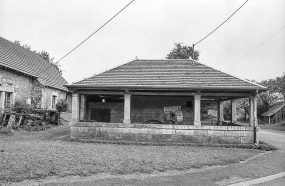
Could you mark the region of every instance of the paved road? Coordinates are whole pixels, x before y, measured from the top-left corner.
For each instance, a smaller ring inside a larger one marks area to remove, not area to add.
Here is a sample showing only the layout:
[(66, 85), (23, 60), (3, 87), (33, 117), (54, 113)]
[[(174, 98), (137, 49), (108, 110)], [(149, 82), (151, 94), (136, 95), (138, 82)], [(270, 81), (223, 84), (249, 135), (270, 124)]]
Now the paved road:
[[(70, 186), (75, 186), (79, 185), (88, 186), (94, 185), (99, 186), (110, 186), (108, 185), (117, 186), (121, 185), (136, 186), (149, 186), (153, 185), (162, 186), (178, 185), (176, 186), (185, 185), (193, 185), (197, 186), (202, 185), (226, 185), (235, 183), (259, 178), (275, 174), (282, 172), (285, 172), (285, 132), (261, 131), (260, 134), (260, 139), (276, 145), (280, 149), (274, 152), (263, 155), (243, 163), (232, 165), (225, 167), (220, 167), (208, 170), (202, 172), (190, 173), (186, 173), (174, 175), (155, 176), (137, 177), (122, 177), (108, 178), (97, 180), (99, 179), (94, 178), (82, 180), (81, 178), (72, 182), (69, 180), (59, 183), (42, 183), (38, 185), (49, 186), (59, 185)], [(266, 183), (260, 184), (260, 186), (267, 185), (285, 185), (284, 177)]]

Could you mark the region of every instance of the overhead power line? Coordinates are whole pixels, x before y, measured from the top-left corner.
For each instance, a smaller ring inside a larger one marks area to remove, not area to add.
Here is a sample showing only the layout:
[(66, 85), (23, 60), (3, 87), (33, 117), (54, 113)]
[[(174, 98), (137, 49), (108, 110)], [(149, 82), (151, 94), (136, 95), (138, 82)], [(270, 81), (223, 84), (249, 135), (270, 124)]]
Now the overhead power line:
[(232, 67), (238, 63), (243, 59), (253, 52), (258, 48), (264, 44), (269, 40), (274, 37), (274, 36), (285, 28), (285, 26), (282, 27), (282, 28), (277, 31), (272, 35), (266, 39), (261, 43), (245, 55), (241, 58), (235, 63), (231, 65), (231, 66), (226, 69), (228, 69)]
[(84, 40), (79, 44), (75, 47), (69, 52), (61, 58), (55, 63), (57, 63), (67, 56), (71, 53), (81, 45), (85, 42), (91, 37), (95, 34), (100, 30), (112, 20), (125, 9), (132, 3), (135, 1), (133, 0), (129, 3), (117, 13), (105, 23), (99, 28)]
[(237, 12), (250, 0), (246, 0), (246, 2), (245, 2), (233, 13), (223, 22), (216, 28), (211, 32), (195, 44), (193, 45), (196, 45), (201, 42), (213, 33), (225, 23)]

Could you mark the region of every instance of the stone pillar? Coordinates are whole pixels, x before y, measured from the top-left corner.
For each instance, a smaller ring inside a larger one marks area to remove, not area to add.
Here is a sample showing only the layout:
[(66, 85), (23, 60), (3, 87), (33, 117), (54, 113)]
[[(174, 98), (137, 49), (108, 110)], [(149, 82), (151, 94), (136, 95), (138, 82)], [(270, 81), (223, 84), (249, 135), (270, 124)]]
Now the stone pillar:
[(77, 93), (73, 93), (72, 96), (72, 120), (71, 124), (74, 124), (78, 121), (79, 117), (79, 97)]
[(80, 95), (80, 105), (79, 109), (80, 107), (79, 114), (79, 119), (80, 121), (84, 121), (85, 119), (86, 105), (86, 96), (84, 95)]
[(5, 92), (4, 91), (0, 93), (0, 116), (2, 116), (4, 112), (5, 97)]
[(222, 125), (223, 120), (224, 122), (224, 118), (223, 115), (224, 117), (223, 107), (223, 103), (224, 102), (220, 101), (218, 103), (218, 117), (217, 115), (218, 119), (218, 125)]
[(254, 109), (253, 100), (253, 96), (250, 96), (249, 99), (249, 124), (250, 126), (254, 126), (254, 119), (253, 121), (254, 115)]
[(196, 94), (195, 96), (194, 94), (194, 125), (201, 125), (201, 115), (200, 117), (201, 113), (200, 115), (201, 109), (200, 111), (201, 101), (201, 95)]
[(127, 125), (131, 123), (131, 95), (129, 94), (124, 94), (124, 118), (123, 123)]
[(253, 111), (254, 109), (253, 116), (253, 123), (254, 127), (258, 127), (257, 112), (257, 98), (258, 97), (254, 96), (253, 101)]
[(231, 106), (232, 116), (231, 123), (237, 123), (236, 108), (236, 99), (232, 99), (234, 100), (231, 100)]
[(253, 119), (254, 133), (255, 131), (254, 138), (255, 136), (254, 142), (258, 144), (259, 142), (259, 130), (258, 126), (257, 113), (257, 98), (255, 95), (253, 98), (253, 111), (254, 109), (253, 114)]
[(3, 90), (0, 94), (0, 109), (4, 109), (5, 101), (5, 93)]
[(10, 103), (11, 101), (11, 107), (13, 107), (15, 102), (15, 93), (13, 92), (11, 92)]

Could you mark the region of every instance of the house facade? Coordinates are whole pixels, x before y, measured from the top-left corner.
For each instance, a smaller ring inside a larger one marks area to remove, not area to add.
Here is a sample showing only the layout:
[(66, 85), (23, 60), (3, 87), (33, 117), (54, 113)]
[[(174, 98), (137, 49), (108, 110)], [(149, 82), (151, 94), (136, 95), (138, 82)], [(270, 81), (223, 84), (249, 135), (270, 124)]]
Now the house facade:
[[(257, 84), (237, 78), (197, 62), (194, 63), (190, 60), (179, 59), (175, 60), (135, 60), (123, 65), (102, 73), (67, 86), (73, 92), (72, 109), (71, 136), (75, 138), (89, 138), (101, 140), (124, 140), (147, 141), (193, 141), (197, 142), (206, 141), (226, 143), (251, 143), (258, 142), (257, 110), (256, 95), (261, 92), (266, 90), (266, 88)], [(236, 99), (241, 98), (250, 98), (250, 121), (248, 127), (240, 126), (236, 125), (237, 121), (236, 112)], [(232, 121), (229, 123), (224, 121), (223, 114), (223, 101), (231, 100), (232, 106)]]
[(278, 123), (284, 121), (285, 119), (285, 102), (279, 102), (277, 103), (271, 108), (266, 112), (260, 115), (263, 116), (263, 121), (268, 124)]
[(55, 109), (55, 106), (58, 100), (62, 99), (66, 100), (71, 94), (68, 95), (68, 89), (64, 85), (68, 83), (54, 67), (54, 66), (34, 52), (31, 51), (0, 37), (0, 109), (2, 113), (4, 109), (12, 106), (15, 104), (28, 104), (35, 108), (51, 109)]

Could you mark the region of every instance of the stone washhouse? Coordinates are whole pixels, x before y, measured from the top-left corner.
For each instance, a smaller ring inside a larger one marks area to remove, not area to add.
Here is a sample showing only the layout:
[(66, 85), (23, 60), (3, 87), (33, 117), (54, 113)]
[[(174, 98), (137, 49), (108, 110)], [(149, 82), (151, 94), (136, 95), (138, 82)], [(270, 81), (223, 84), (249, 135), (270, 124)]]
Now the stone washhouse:
[[(186, 59), (165, 59), (163, 60), (135, 60), (105, 72), (83, 80), (70, 85), (66, 85), (72, 92), (72, 108), (71, 137), (76, 138), (98, 140), (118, 140), (153, 142), (191, 142), (232, 143), (258, 143), (257, 102), (256, 94), (265, 91), (266, 87), (233, 76), (207, 66), (201, 63)], [(249, 98), (250, 108), (249, 126), (241, 126), (237, 125), (236, 107), (237, 102), (236, 100), (242, 98)], [(231, 100), (232, 114), (232, 118), (230, 122), (225, 122), (223, 116), (223, 101)]]

